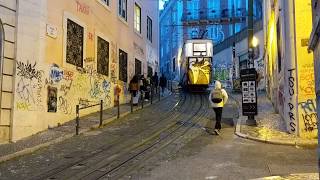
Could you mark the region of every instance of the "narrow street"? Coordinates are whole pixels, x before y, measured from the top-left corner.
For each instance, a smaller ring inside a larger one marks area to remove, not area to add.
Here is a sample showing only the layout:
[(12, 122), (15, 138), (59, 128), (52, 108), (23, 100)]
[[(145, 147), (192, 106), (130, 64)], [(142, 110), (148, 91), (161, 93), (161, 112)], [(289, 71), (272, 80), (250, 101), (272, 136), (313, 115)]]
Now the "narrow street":
[(93, 130), (25, 156), (0, 164), (0, 179), (136, 179), (250, 179), (276, 175), (286, 175), (294, 173), (311, 173), (317, 171), (316, 149), (304, 149), (292, 147), (259, 143), (239, 138), (234, 135), (234, 118), (239, 114), (234, 100), (230, 99), (223, 112), (223, 128), (220, 137), (204, 131), (204, 126), (209, 132), (213, 126), (214, 113), (208, 106), (207, 94), (197, 94), (175, 93), (164, 100), (147, 108), (129, 115), (101, 129)]

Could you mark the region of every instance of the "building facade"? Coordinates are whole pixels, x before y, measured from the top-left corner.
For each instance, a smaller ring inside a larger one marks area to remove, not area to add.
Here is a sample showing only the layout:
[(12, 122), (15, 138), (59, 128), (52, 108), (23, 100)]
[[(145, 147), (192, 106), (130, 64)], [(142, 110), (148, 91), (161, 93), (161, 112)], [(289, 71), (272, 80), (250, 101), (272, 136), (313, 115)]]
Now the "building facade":
[(14, 69), (16, 53), (16, 30), (17, 18), (16, 20), (17, 6), (16, 1), (5, 1), (0, 1), (0, 109), (0, 142), (5, 142), (10, 140), (12, 124), (13, 106), (14, 92), (13, 88), (14, 76)]
[[(214, 43), (216, 45), (222, 42), (229, 37), (241, 31), (246, 27), (247, 9), (247, 0), (213, 0), (209, 1), (205, 0), (169, 0), (165, 5), (160, 14), (160, 48), (161, 72), (162, 72), (171, 79), (179, 80), (180, 76), (180, 71), (181, 55), (183, 51), (183, 46), (185, 41), (191, 39), (211, 39)], [(220, 61), (216, 63), (215, 59), (213, 59), (214, 65), (219, 72), (213, 72), (213, 74), (217, 76), (214, 78), (224, 77), (226, 73), (227, 69), (220, 70), (221, 68), (228, 67), (231, 63), (232, 59), (225, 60), (222, 65)], [(262, 4), (260, 0), (256, 0), (254, 6), (255, 21), (262, 18)]]
[(309, 38), (312, 28), (311, 0), (306, 1), (302, 0), (289, 1), (283, 0), (273, 0), (271, 1), (264, 1), (264, 30), (266, 52), (264, 58), (266, 63), (267, 89), (268, 94), (275, 107), (287, 125), (287, 131), (300, 137), (307, 138), (317, 138), (317, 115), (316, 108), (315, 81), (313, 57), (312, 53), (308, 53), (308, 44)]
[[(309, 50), (313, 51), (314, 57), (314, 63), (315, 79), (316, 101), (318, 105), (317, 108), (317, 114), (319, 115), (320, 113), (320, 65), (320, 40), (319, 42), (320, 34), (320, 0), (312, 0), (312, 12), (313, 26), (312, 31), (309, 42)], [(319, 163), (320, 166), (320, 148), (318, 148)], [(319, 135), (318, 138), (318, 144), (320, 144), (320, 140)], [(318, 135), (320, 134), (319, 129), (318, 130)], [(318, 118), (318, 124), (319, 122), (319, 117)]]
[[(133, 75), (138, 74), (150, 75), (159, 69), (158, 51), (159, 47), (158, 35), (159, 25), (159, 17), (158, 2), (145, 0), (89, 0), (72, 0), (68, 1), (62, 0), (51, 1), (47, 0), (17, 0), (16, 16), (12, 26), (17, 27), (15, 35), (16, 43), (12, 59), (15, 71), (13, 75), (14, 83), (5, 85), (11, 88), (6, 93), (12, 92), (9, 106), (12, 110), (9, 120), (10, 124), (8, 140), (14, 141), (74, 119), (76, 105), (83, 106), (103, 100), (105, 108), (113, 107), (117, 101), (118, 93), (120, 103), (129, 102), (130, 96), (128, 89), (128, 84)], [(81, 116), (96, 111), (96, 107), (82, 111)], [(2, 18), (3, 11), (0, 11), (1, 22)], [(3, 118), (1, 115), (1, 123)]]
[[(218, 80), (222, 82), (226, 88), (230, 88), (234, 91), (241, 92), (241, 87), (240, 70), (249, 68), (248, 51), (248, 41), (247, 36), (248, 32), (247, 27), (238, 32), (234, 35), (229, 37), (214, 47), (214, 54), (213, 58), (215, 61), (213, 68), (214, 75), (213, 78)], [(256, 40), (256, 44), (254, 56), (254, 66), (257, 71), (258, 75), (258, 80), (257, 89), (260, 91), (264, 91), (266, 86), (265, 72), (264, 53), (264, 44), (263, 21), (259, 20), (255, 21), (254, 28), (254, 36)]]

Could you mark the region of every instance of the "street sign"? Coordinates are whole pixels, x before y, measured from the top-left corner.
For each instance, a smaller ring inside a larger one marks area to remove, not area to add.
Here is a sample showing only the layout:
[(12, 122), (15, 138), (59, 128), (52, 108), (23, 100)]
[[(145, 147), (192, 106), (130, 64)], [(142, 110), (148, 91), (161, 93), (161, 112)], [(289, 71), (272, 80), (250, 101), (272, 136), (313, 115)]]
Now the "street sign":
[(257, 94), (256, 90), (257, 84), (256, 85), (257, 74), (256, 70), (253, 68), (249, 69), (245, 69), (241, 70), (240, 75), (241, 79), (242, 95), (242, 112), (244, 116), (250, 116), (257, 115)]

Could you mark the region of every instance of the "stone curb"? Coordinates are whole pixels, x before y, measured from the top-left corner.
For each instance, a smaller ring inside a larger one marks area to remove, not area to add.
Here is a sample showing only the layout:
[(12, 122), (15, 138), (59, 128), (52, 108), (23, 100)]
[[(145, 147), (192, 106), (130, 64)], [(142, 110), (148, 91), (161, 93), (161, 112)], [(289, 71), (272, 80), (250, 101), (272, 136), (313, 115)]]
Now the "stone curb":
[(241, 138), (257, 141), (259, 142), (271, 144), (278, 145), (296, 146), (303, 147), (312, 148), (316, 148), (318, 145), (317, 141), (314, 142), (312, 141), (303, 142), (295, 139), (294, 141), (274, 139), (271, 140), (269, 139), (262, 138), (251, 136), (247, 134), (241, 133), (241, 128), (242, 120), (240, 115), (241, 113), (239, 106), (240, 108), (240, 103), (230, 92), (230, 97), (235, 100), (239, 110), (238, 113), (239, 113), (239, 117), (234, 119), (234, 122), (238, 122), (236, 124), (235, 131), (235, 135), (236, 135)]
[(238, 121), (236, 127), (235, 135), (242, 138), (256, 141), (264, 143), (272, 144), (277, 145), (281, 145), (294, 146), (310, 148), (317, 148), (318, 144), (317, 142), (309, 141), (305, 142), (297, 140), (291, 141), (287, 140), (271, 139), (273, 140), (268, 139), (251, 136), (247, 134), (245, 134), (240, 132), (241, 126), (240, 119), (235, 120)]
[[(32, 147), (24, 149), (20, 151), (15, 152), (11, 154), (5, 155), (1, 157), (0, 158), (0, 163), (2, 163), (9, 160), (25, 155), (30, 154), (36, 151), (54, 144), (62, 142), (76, 135), (74, 134), (76, 133), (69, 133), (65, 135), (63, 135), (63, 136), (49, 141)], [(81, 129), (80, 128), (79, 134), (82, 134), (91, 130), (99, 129), (101, 127), (97, 124), (87, 128)], [(117, 116), (114, 116), (104, 120), (103, 121), (102, 127), (118, 119)], [(170, 94), (166, 96), (161, 98), (160, 101), (156, 100), (153, 104), (149, 103), (144, 105), (144, 108), (148, 107), (157, 103), (171, 96), (174, 93), (170, 93)], [(131, 114), (131, 111), (130, 110), (120, 114), (120, 118), (127, 116), (127, 115)], [(133, 112), (144, 110), (140, 107), (133, 110)]]

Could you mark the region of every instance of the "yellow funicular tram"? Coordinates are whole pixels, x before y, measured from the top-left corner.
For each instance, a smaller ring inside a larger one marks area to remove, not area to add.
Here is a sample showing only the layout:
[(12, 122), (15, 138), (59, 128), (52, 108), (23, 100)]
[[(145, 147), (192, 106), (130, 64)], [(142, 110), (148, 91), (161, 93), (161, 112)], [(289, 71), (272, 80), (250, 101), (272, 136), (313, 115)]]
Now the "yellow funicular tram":
[(191, 40), (186, 40), (184, 47), (184, 58), (183, 56), (184, 61), (181, 67), (182, 67), (181, 71), (183, 79), (182, 80), (184, 85), (190, 90), (205, 90), (211, 82), (212, 61), (213, 53), (213, 45), (212, 40), (204, 39), (195, 39)]

